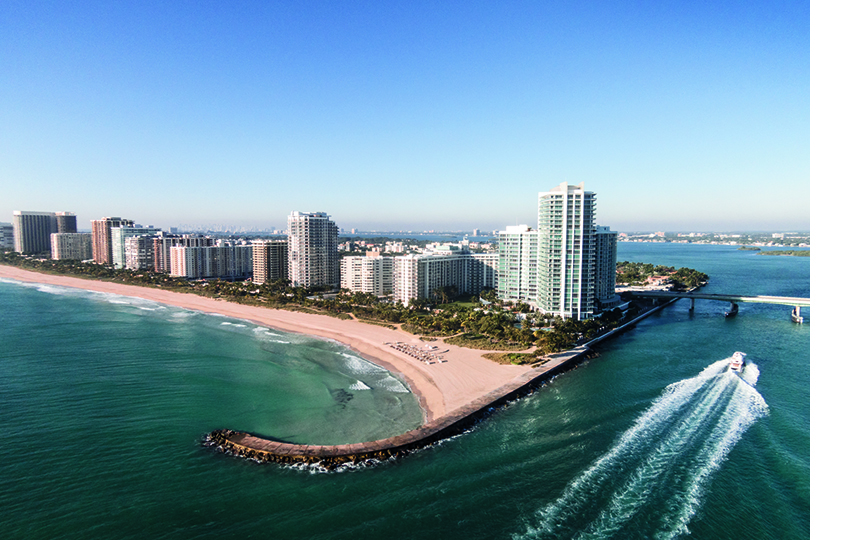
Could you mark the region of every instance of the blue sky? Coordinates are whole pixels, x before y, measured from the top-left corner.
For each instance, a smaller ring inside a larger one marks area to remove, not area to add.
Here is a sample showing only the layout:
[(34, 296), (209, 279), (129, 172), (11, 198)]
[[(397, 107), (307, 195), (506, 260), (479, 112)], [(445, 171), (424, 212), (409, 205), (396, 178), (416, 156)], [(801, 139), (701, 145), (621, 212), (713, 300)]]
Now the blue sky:
[(367, 229), (489, 230), (519, 223), (536, 224), (536, 194), (566, 181), (598, 193), (598, 223), (619, 230), (809, 230), (810, 218), (810, 2), (280, 2), (270, 6), (239, 2), (50, 2), (5, 0), (0, 11), (0, 221), (10, 221), (12, 210), (76, 211), (83, 228), (93, 219), (114, 214), (157, 226), (212, 224), (283, 227), (291, 210), (329, 212), (340, 227)]

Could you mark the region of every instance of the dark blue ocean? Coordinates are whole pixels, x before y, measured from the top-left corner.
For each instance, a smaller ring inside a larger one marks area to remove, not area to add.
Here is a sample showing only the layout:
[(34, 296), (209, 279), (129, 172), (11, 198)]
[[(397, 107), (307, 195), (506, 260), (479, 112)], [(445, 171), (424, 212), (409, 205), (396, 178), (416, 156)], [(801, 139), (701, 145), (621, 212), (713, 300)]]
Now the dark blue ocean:
[[(810, 523), (810, 309), (803, 310), (808, 324), (791, 324), (788, 307), (742, 304), (737, 318), (725, 320), (723, 303), (699, 300), (692, 314), (683, 300), (598, 348), (600, 356), (558, 377), (528, 397), (499, 410), (469, 432), (396, 461), (333, 473), (253, 463), (221, 454), (201, 445), (204, 434), (219, 427), (246, 430), (297, 442), (337, 443), (389, 436), (417, 426), (422, 417), (414, 398), (401, 381), (338, 344), (280, 332), (244, 322), (122, 297), (3, 280), (0, 284), (0, 527), (5, 539), (161, 538), (410, 539), (634, 538), (757, 539), (809, 538)], [(810, 258), (766, 257), (733, 246), (619, 243), (619, 259), (691, 267), (710, 274), (709, 292), (810, 297)], [(742, 378), (726, 372), (727, 358), (735, 351), (745, 351), (749, 364)]]

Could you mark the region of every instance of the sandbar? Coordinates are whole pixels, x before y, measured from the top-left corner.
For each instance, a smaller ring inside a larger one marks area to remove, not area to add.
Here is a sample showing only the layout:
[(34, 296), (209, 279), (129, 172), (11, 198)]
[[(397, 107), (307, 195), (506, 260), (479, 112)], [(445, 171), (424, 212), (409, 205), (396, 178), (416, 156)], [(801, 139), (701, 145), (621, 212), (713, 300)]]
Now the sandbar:
[[(407, 332), (351, 320), (343, 320), (328, 316), (239, 304), (189, 293), (181, 293), (154, 288), (66, 276), (40, 273), (0, 264), (0, 277), (14, 280), (75, 288), (139, 298), (186, 309), (218, 314), (281, 330), (331, 339), (346, 345), (367, 359), (401, 376), (415, 394), (425, 414), (425, 423), (432, 422), (517, 379), (532, 369), (526, 366), (502, 365), (483, 358), (484, 351), (448, 345), (441, 340), (424, 341)], [(429, 364), (393, 349), (388, 343), (406, 343), (422, 348), (433, 346), (444, 359), (443, 363)]]

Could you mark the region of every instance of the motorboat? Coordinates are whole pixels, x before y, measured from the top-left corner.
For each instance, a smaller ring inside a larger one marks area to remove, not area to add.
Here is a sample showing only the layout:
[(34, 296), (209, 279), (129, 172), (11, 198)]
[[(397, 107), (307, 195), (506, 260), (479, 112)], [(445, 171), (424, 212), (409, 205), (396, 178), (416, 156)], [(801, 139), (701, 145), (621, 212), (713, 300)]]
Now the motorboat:
[(729, 367), (731, 371), (741, 372), (744, 366), (745, 362), (745, 358), (746, 354), (742, 352), (737, 351), (731, 356)]

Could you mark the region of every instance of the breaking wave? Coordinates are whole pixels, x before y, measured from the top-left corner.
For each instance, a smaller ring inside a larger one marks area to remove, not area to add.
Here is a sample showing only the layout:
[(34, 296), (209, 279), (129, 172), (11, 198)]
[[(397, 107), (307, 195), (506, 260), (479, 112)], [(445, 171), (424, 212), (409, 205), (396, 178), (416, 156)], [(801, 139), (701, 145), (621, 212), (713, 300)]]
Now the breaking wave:
[(352, 385), (348, 388), (351, 390), (369, 390), (372, 389), (363, 382), (359, 380), (357, 380), (355, 384)]

